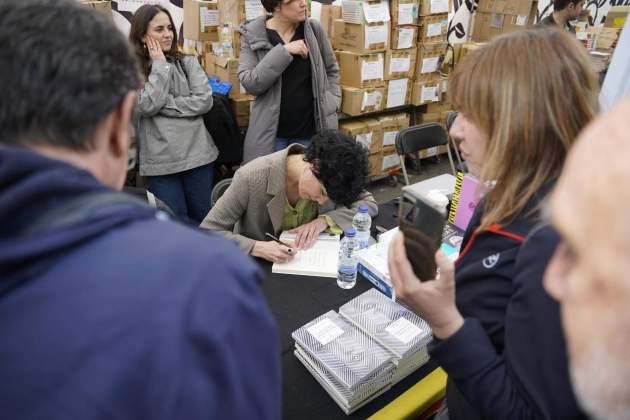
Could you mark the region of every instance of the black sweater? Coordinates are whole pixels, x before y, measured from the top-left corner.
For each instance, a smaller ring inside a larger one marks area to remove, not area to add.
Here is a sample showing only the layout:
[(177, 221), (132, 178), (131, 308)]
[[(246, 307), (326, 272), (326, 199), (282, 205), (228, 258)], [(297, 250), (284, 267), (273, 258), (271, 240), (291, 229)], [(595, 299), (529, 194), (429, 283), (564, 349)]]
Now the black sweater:
[[(435, 339), (429, 349), (431, 357), (448, 373), (447, 402), (451, 419), (570, 419), (585, 418), (578, 408), (569, 380), (565, 343), (561, 328), (558, 304), (544, 291), (542, 281), (545, 268), (559, 241), (558, 235), (549, 225), (539, 225), (539, 212), (526, 212), (507, 226), (496, 225), (478, 234), (471, 233), (479, 226), (483, 201), (478, 206), (465, 235), (460, 256), (456, 264), (456, 303), (465, 320), (464, 324), (454, 335), (443, 341)], [(539, 202), (537, 197), (529, 205), (528, 210)]]

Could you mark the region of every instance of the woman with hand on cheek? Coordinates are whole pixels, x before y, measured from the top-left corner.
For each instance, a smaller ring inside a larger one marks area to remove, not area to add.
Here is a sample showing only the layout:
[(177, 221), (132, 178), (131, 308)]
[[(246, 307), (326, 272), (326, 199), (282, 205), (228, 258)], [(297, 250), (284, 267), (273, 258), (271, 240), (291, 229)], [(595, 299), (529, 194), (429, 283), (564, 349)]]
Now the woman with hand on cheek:
[(542, 281), (544, 270), (558, 242), (558, 236), (540, 215), (543, 202), (560, 173), (566, 156), (578, 133), (598, 111), (598, 85), (586, 51), (569, 35), (554, 28), (517, 32), (497, 37), (465, 58), (449, 80), (449, 96), (460, 112), (450, 131), (451, 136), (460, 142), (460, 149), (472, 174), (478, 177), (486, 194), (475, 210), (464, 237), (459, 257), (454, 266), (439, 250), (435, 256), (439, 271), (438, 279), (417, 279), (408, 261), (423, 254), (422, 244), (411, 233), (398, 235), (392, 242), (389, 252), (390, 275), (397, 295), (430, 324), (435, 338), (429, 347), (430, 356), (448, 373), (446, 407), (438, 417), (448, 414), (451, 419), (561, 419), (582, 418), (570, 386), (566, 357), (557, 304), (544, 291)]
[(146, 81), (139, 93), (134, 124), (139, 145), (139, 158), (140, 174), (147, 177), (149, 190), (170, 207), (179, 219), (199, 223), (210, 209), (210, 196), (213, 183), (213, 161), (218, 157), (218, 151), (204, 124), (202, 116), (212, 108), (212, 92), (205, 73), (194, 56), (183, 55), (178, 51), (176, 30), (168, 10), (158, 5), (144, 5), (138, 9), (132, 18), (129, 39), (136, 52)]

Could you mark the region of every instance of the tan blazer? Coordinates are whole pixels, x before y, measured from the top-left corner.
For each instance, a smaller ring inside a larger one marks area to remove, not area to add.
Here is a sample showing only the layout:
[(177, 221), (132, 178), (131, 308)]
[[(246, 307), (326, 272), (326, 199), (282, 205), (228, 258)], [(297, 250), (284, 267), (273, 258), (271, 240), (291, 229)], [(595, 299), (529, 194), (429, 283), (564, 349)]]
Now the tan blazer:
[[(283, 150), (255, 159), (237, 170), (231, 184), (202, 222), (200, 227), (214, 231), (236, 241), (243, 250), (250, 253), (256, 241), (266, 241), (265, 233), (280, 234), (286, 199), (286, 162), (289, 154), (302, 153), (304, 149), (301, 145), (294, 144)], [(377, 204), (371, 193), (364, 191), (351, 209), (341, 206), (337, 206), (331, 201), (318, 206), (319, 215), (327, 215), (343, 229), (351, 227), (353, 217), (362, 202), (368, 205), (370, 215), (374, 217), (378, 212)]]

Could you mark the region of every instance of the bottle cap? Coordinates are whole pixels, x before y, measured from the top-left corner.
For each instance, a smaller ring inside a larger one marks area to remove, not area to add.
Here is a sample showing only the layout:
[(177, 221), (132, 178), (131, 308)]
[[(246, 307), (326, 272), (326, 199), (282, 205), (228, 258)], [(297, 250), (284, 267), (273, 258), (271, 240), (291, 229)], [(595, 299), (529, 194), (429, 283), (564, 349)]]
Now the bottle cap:
[(356, 232), (354, 228), (349, 228), (344, 231), (345, 236), (350, 237), (354, 237), (356, 234)]
[(366, 204), (362, 204), (358, 206), (358, 211), (362, 213), (367, 213), (368, 211), (368, 205)]

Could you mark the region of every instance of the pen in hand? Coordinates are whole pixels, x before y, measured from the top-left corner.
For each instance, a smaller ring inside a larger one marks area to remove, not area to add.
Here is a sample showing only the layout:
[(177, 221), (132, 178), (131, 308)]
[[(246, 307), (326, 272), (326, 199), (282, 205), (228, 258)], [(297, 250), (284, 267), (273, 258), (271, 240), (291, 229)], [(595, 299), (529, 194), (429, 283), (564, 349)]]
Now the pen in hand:
[(269, 233), (265, 233), (265, 236), (278, 243), (288, 248), (288, 251), (286, 251), (290, 254), (293, 253), (293, 249), (291, 246), (284, 242), (280, 240), (276, 237), (273, 235)]

